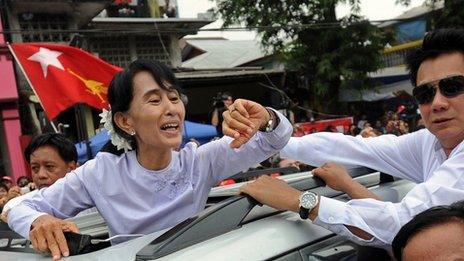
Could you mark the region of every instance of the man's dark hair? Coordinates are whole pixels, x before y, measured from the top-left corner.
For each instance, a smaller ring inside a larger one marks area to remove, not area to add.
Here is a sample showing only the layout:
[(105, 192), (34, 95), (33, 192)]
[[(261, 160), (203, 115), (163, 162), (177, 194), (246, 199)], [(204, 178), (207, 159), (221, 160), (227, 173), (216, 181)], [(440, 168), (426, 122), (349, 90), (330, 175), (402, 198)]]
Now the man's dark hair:
[(402, 261), (402, 253), (407, 244), (409, 240), (420, 232), (428, 229), (434, 226), (451, 222), (456, 221), (464, 222), (464, 201), (460, 201), (447, 206), (439, 206), (433, 207), (417, 215), (410, 221), (403, 226), (395, 237), (392, 243), (393, 252), (395, 257), (398, 261)]
[(17, 178), (16, 183), (17, 184), (18, 184), (22, 181), (20, 180), (26, 179), (28, 182), (29, 184), (30, 180), (29, 177), (25, 176), (21, 176)]
[(30, 162), (30, 157), (33, 152), (42, 147), (49, 146), (55, 148), (62, 159), (67, 163), (72, 161), (77, 162), (77, 151), (75, 145), (62, 134), (58, 133), (45, 133), (34, 137), (26, 148), (24, 152), (27, 162)]
[(464, 29), (459, 28), (454, 28), (452, 29), (438, 29), (434, 31), (427, 33), (423, 40), (422, 46), (418, 49), (412, 51), (406, 58), (406, 65), (409, 70), (409, 74), (412, 85), (416, 87), (417, 81), (417, 76), (418, 70), (420, 66), (424, 61), (429, 59), (433, 59), (443, 54), (458, 52), (462, 53), (464, 56)]

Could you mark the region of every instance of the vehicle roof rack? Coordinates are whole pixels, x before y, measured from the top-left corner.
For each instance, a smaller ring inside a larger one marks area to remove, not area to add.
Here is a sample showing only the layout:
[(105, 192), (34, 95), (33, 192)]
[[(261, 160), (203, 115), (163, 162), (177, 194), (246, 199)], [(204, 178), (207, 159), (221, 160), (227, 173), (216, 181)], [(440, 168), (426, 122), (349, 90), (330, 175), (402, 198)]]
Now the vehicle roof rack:
[[(229, 198), (210, 207), (201, 212), (196, 216), (186, 220), (171, 229), (153, 241), (138, 252), (136, 256), (136, 260), (146, 260), (159, 258), (192, 245), (202, 242), (240, 227), (247, 216), (258, 202), (249, 196), (235, 196)], [(308, 190), (320, 187), (324, 187), (325, 183), (320, 178), (310, 177), (310, 178), (292, 185), (296, 188), (302, 190)], [(352, 177), (357, 177), (376, 172), (366, 168), (358, 168), (348, 171)]]
[(24, 252), (29, 253), (35, 253), (35, 251), (32, 247), (30, 241), (25, 239), (20, 235), (15, 232), (9, 228), (7, 223), (0, 221), (0, 240), (1, 242), (0, 247), (0, 251)]
[(230, 179), (239, 180), (246, 180), (250, 178), (262, 176), (260, 175), (266, 175), (274, 173), (279, 173), (283, 175), (291, 174), (300, 172), (298, 168), (294, 167), (281, 167), (279, 168), (273, 168), (259, 169), (243, 172), (241, 172), (230, 177)]

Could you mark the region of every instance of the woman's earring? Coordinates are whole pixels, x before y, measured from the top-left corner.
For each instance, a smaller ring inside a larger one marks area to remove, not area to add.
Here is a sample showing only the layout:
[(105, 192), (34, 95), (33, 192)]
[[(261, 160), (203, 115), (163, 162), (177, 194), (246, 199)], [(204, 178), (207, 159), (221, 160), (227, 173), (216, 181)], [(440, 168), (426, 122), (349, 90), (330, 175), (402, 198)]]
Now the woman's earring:
[(135, 130), (132, 130), (130, 134), (132, 136), (136, 135), (135, 134)]

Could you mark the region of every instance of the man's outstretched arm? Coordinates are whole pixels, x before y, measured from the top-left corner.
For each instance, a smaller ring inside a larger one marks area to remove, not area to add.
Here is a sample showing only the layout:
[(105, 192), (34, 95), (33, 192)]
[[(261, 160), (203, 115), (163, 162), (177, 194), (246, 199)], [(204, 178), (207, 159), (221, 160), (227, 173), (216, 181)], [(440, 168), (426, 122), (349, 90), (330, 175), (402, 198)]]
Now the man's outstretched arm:
[[(390, 244), (400, 228), (417, 214), (433, 206), (440, 205), (449, 205), (464, 198), (464, 181), (460, 178), (464, 170), (462, 163), (464, 159), (464, 154), (447, 159), (443, 165), (438, 168), (426, 182), (417, 185), (398, 203), (386, 202), (370, 198), (358, 199), (353, 199), (347, 202), (342, 202), (338, 200), (321, 196), (318, 204), (310, 214), (310, 217), (314, 223), (346, 237), (359, 244), (380, 246)], [(281, 180), (268, 177), (261, 177), (256, 181), (243, 186), (240, 191), (253, 197), (260, 202), (275, 208), (283, 210), (299, 211), (299, 197), (301, 192), (291, 187)]]
[(311, 171), (313, 175), (322, 179), (326, 184), (326, 185), (335, 190), (341, 191), (347, 194), (350, 198), (355, 199), (370, 198), (380, 200), (380, 198), (370, 190), (365, 187), (353, 179), (349, 174), (346, 168), (341, 165), (337, 164), (333, 162), (329, 162)]
[[(280, 210), (289, 210), (298, 213), (299, 211), (299, 198), (302, 192), (289, 186), (284, 181), (264, 175), (258, 178), (255, 182), (245, 185), (240, 188), (240, 193), (248, 194), (260, 202)], [(373, 236), (359, 228), (352, 226), (346, 226), (349, 231), (358, 237), (365, 240), (371, 240)], [(320, 201), (312, 210), (309, 215), (310, 220), (315, 220), (318, 215), (320, 205)]]

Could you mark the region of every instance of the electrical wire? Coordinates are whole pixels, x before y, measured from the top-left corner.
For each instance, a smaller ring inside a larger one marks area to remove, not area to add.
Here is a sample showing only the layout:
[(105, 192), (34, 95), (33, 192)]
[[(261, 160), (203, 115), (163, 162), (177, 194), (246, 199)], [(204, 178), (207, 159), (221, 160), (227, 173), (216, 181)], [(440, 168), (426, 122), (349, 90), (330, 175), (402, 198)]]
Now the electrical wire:
[(333, 118), (350, 117), (350, 115), (343, 115), (329, 114), (316, 111), (299, 105), (296, 105), (284, 91), (280, 89), (274, 84), (266, 73), (262, 73), (266, 78), (271, 85), (269, 85), (262, 83), (257, 83), (260, 85), (266, 88), (267, 88), (271, 89), (280, 93), (284, 99), (285, 100), (287, 101), (291, 108), (292, 107), (297, 108), (304, 111), (323, 116)]
[[(215, 28), (201, 28), (197, 30), (186, 28), (159, 29), (157, 25), (158, 21), (153, 21), (157, 32), (160, 33), (188, 33), (203, 32), (226, 31), (240, 31), (263, 30), (290, 29), (320, 29), (343, 28), (363, 24), (367, 22), (380, 24), (384, 22), (395, 21), (401, 22), (402, 21), (408, 21), (412, 19), (390, 19), (386, 20), (365, 20), (354, 22), (337, 21), (333, 22), (321, 22), (314, 20), (314, 23), (282, 25), (264, 26), (249, 26), (237, 27)], [(36, 30), (6, 30), (0, 31), (0, 33), (9, 34), (39, 33), (57, 34), (62, 33), (146, 33), (153, 32), (153, 30), (149, 28), (143, 29), (135, 28), (130, 30), (126, 29), (66, 29), (52, 30), (46, 29), (38, 31)], [(170, 21), (167, 18), (166, 21)]]
[(170, 61), (171, 57), (165, 46), (165, 45), (160, 32), (157, 25), (157, 24), (156, 20), (154, 23), (157, 34), (160, 42), (162, 46), (163, 50), (165, 53), (165, 54)]

